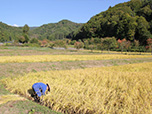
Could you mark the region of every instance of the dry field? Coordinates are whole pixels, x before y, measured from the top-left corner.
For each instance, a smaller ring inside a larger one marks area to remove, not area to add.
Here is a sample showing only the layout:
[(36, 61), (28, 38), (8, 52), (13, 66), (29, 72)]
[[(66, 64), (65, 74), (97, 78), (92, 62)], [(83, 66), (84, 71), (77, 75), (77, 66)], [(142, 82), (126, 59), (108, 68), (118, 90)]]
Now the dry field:
[(111, 113), (115, 113), (119, 114), (126, 113), (140, 113), (140, 114), (144, 113), (148, 114), (152, 113), (152, 100), (151, 102), (152, 96), (152, 63), (151, 62), (147, 63), (142, 63), (125, 65), (117, 66), (106, 67), (94, 68), (78, 69), (70, 70), (50, 71), (44, 72), (30, 73), (25, 75), (25, 76), (13, 78), (7, 78), (2, 80), (2, 82), (7, 88), (9, 90), (14, 93), (22, 95), (28, 98), (30, 97), (29, 91), (33, 83), (38, 82), (48, 82), (51, 86), (51, 91), (48, 95), (44, 96), (44, 101), (46, 106), (50, 107), (54, 110), (66, 113), (91, 113), (89, 114), (96, 113), (105, 113), (103, 114)]

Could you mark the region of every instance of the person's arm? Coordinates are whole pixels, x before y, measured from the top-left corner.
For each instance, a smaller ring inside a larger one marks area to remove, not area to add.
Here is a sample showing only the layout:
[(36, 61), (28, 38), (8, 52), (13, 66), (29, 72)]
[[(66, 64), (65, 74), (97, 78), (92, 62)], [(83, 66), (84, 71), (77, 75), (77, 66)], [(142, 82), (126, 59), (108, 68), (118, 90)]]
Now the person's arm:
[(43, 88), (42, 87), (41, 85), (42, 95), (45, 95), (45, 91), (47, 91)]
[(45, 95), (45, 91), (43, 90), (42, 89), (42, 94)]

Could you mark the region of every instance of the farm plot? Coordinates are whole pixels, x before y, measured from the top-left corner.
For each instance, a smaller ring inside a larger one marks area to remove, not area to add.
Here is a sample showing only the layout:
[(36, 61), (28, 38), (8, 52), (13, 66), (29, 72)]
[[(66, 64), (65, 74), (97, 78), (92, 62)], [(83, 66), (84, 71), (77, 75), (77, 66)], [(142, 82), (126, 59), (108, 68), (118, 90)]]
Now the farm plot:
[(116, 113), (120, 114), (127, 113), (139, 113), (137, 114), (143, 113), (148, 114), (152, 113), (152, 100), (151, 102), (152, 96), (152, 62), (147, 63), (143, 63), (133, 64), (118, 66), (105, 67), (95, 68), (77, 69), (73, 70), (64, 70), (52, 71), (32, 73), (26, 74), (25, 76), (13, 78), (7, 78), (0, 81), (12, 92), (19, 94), (24, 96), (30, 99), (30, 95), (28, 91), (30, 91), (33, 83), (38, 82), (42, 82), (51, 84), (51, 92), (44, 97), (44, 105), (50, 107), (54, 110), (66, 113), (85, 113), (89, 114), (96, 113), (105, 113), (103, 114), (112, 113)]
[(0, 63), (15, 63), (30, 62), (49, 62), (64, 61), (75, 61), (90, 60), (101, 60), (116, 59), (123, 59), (138, 58), (151, 58), (152, 56), (150, 55), (33, 55), (29, 56), (0, 56)]

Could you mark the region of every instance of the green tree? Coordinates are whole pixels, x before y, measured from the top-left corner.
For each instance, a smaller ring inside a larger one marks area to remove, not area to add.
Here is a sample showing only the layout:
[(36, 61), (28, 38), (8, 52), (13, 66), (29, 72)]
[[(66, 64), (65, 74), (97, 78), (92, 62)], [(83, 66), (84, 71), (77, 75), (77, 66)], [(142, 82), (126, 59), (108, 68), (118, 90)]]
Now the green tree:
[(73, 40), (69, 43), (72, 45), (74, 45), (76, 41), (77, 40)]
[[(23, 28), (23, 34), (20, 38), (19, 41), (21, 43), (28, 43), (29, 41), (28, 30), (29, 32), (29, 27), (26, 23)], [(23, 39), (23, 37), (24, 37), (24, 38)]]
[(54, 42), (50, 42), (48, 46), (48, 47), (52, 48), (56, 45), (55, 44)]
[(122, 39), (125, 37), (130, 38), (130, 36), (127, 36), (131, 34), (131, 38), (132, 36), (132, 34), (133, 30), (131, 29), (136, 29), (132, 26), (131, 19), (131, 18), (129, 14), (128, 13), (124, 13), (120, 19), (119, 23), (118, 21), (117, 31), (116, 34), (117, 32), (117, 37), (121, 38)]
[(18, 40), (20, 43), (25, 43), (25, 37), (24, 36), (20, 36)]
[(98, 44), (101, 43), (101, 38), (96, 38), (98, 37), (94, 38), (94, 44)]
[(5, 42), (5, 37), (4, 33), (0, 31), (0, 42)]
[(113, 36), (112, 38), (106, 37), (108, 38), (104, 38), (102, 42), (103, 45), (105, 49), (109, 50), (108, 51), (113, 48), (116, 48), (117, 44), (116, 40)]
[(136, 12), (137, 12), (142, 5), (142, 4), (141, 0), (131, 0), (130, 2), (130, 6), (133, 11)]
[(118, 45), (121, 50), (121, 54), (123, 52), (126, 46), (127, 40), (125, 38), (121, 40), (119, 38), (117, 42), (118, 42)]
[(26, 33), (25, 35), (24, 33), (25, 43), (28, 43), (29, 41), (29, 37)]
[(83, 42), (77, 42), (79, 41), (75, 42), (74, 47), (79, 50), (79, 49), (84, 47), (84, 46)]
[(23, 34), (23, 35), (19, 37), (18, 41), (21, 43), (28, 43), (29, 39), (28, 35), (27, 34)]
[(147, 41), (147, 43), (151, 52), (151, 56), (152, 54), (152, 38), (148, 38)]
[(92, 44), (87, 47), (91, 50), (92, 53), (94, 48), (95, 50), (95, 45)]
[(101, 43), (97, 44), (97, 49), (100, 50), (101, 50), (101, 53), (105, 48), (103, 43), (104, 39), (102, 38), (101, 37), (100, 42)]
[(126, 51), (130, 50), (131, 48), (131, 42), (129, 41), (124, 42), (126, 43), (125, 46)]
[(23, 32), (24, 34), (28, 34), (29, 29), (30, 29), (28, 25), (26, 23), (23, 28)]
[(62, 47), (66, 49), (67, 49), (67, 46), (66, 41), (62, 40), (57, 40), (55, 41), (54, 42), (54, 47)]
[(86, 38), (84, 41), (84, 48), (88, 49), (89, 47), (89, 42)]
[(136, 36), (136, 40), (139, 40), (141, 44), (146, 44), (146, 41), (150, 36), (151, 35), (149, 31), (147, 30), (150, 28), (149, 24), (144, 17), (140, 16), (139, 18), (138, 16), (137, 23), (138, 24), (137, 27)]
[(134, 40), (134, 45), (136, 50), (136, 52), (139, 47), (139, 41), (138, 40)]
[(42, 39), (44, 40), (40, 41), (40, 46), (43, 47), (47, 47), (48, 46), (50, 42), (46, 39)]
[(129, 21), (127, 25), (127, 36), (126, 34), (127, 40), (134, 41), (135, 39), (136, 28), (138, 24), (137, 25), (136, 18), (137, 17), (131, 17), (130, 16)]
[(147, 21), (150, 21), (151, 19), (151, 15), (152, 11), (150, 5), (146, 5), (146, 6), (142, 8), (138, 11), (138, 15), (141, 16), (145, 17)]
[(39, 42), (37, 38), (32, 38), (30, 41), (30, 43), (34, 43), (38, 44)]

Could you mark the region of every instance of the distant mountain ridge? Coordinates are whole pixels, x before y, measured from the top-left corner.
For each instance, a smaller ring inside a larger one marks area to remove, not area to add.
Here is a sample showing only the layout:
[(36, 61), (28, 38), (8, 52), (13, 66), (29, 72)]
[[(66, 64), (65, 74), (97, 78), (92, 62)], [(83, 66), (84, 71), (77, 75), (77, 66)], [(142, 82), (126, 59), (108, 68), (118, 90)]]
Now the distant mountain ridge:
[(70, 34), (71, 33), (80, 28), (83, 25), (80, 23), (75, 23), (68, 20), (62, 20), (57, 23), (53, 23), (45, 24), (39, 27), (35, 28), (30, 31), (30, 36), (32, 37), (36, 37), (41, 40), (44, 39), (53, 40), (62, 39), (67, 37), (71, 37)]
[[(53, 23), (45, 24), (39, 27), (30, 27), (29, 34), (30, 38), (38, 38), (40, 40), (46, 39), (51, 40), (55, 40), (62, 39), (66, 37), (70, 38), (73, 36), (69, 36), (76, 30), (79, 29), (82, 25), (82, 23), (75, 23), (68, 20), (62, 20), (57, 23)], [(21, 35), (22, 37), (23, 31), (23, 27), (17, 27), (8, 25), (2, 22), (0, 22), (0, 42), (10, 41), (17, 40)]]
[(36, 27), (30, 27), (30, 31), (31, 30), (38, 28), (38, 26)]

